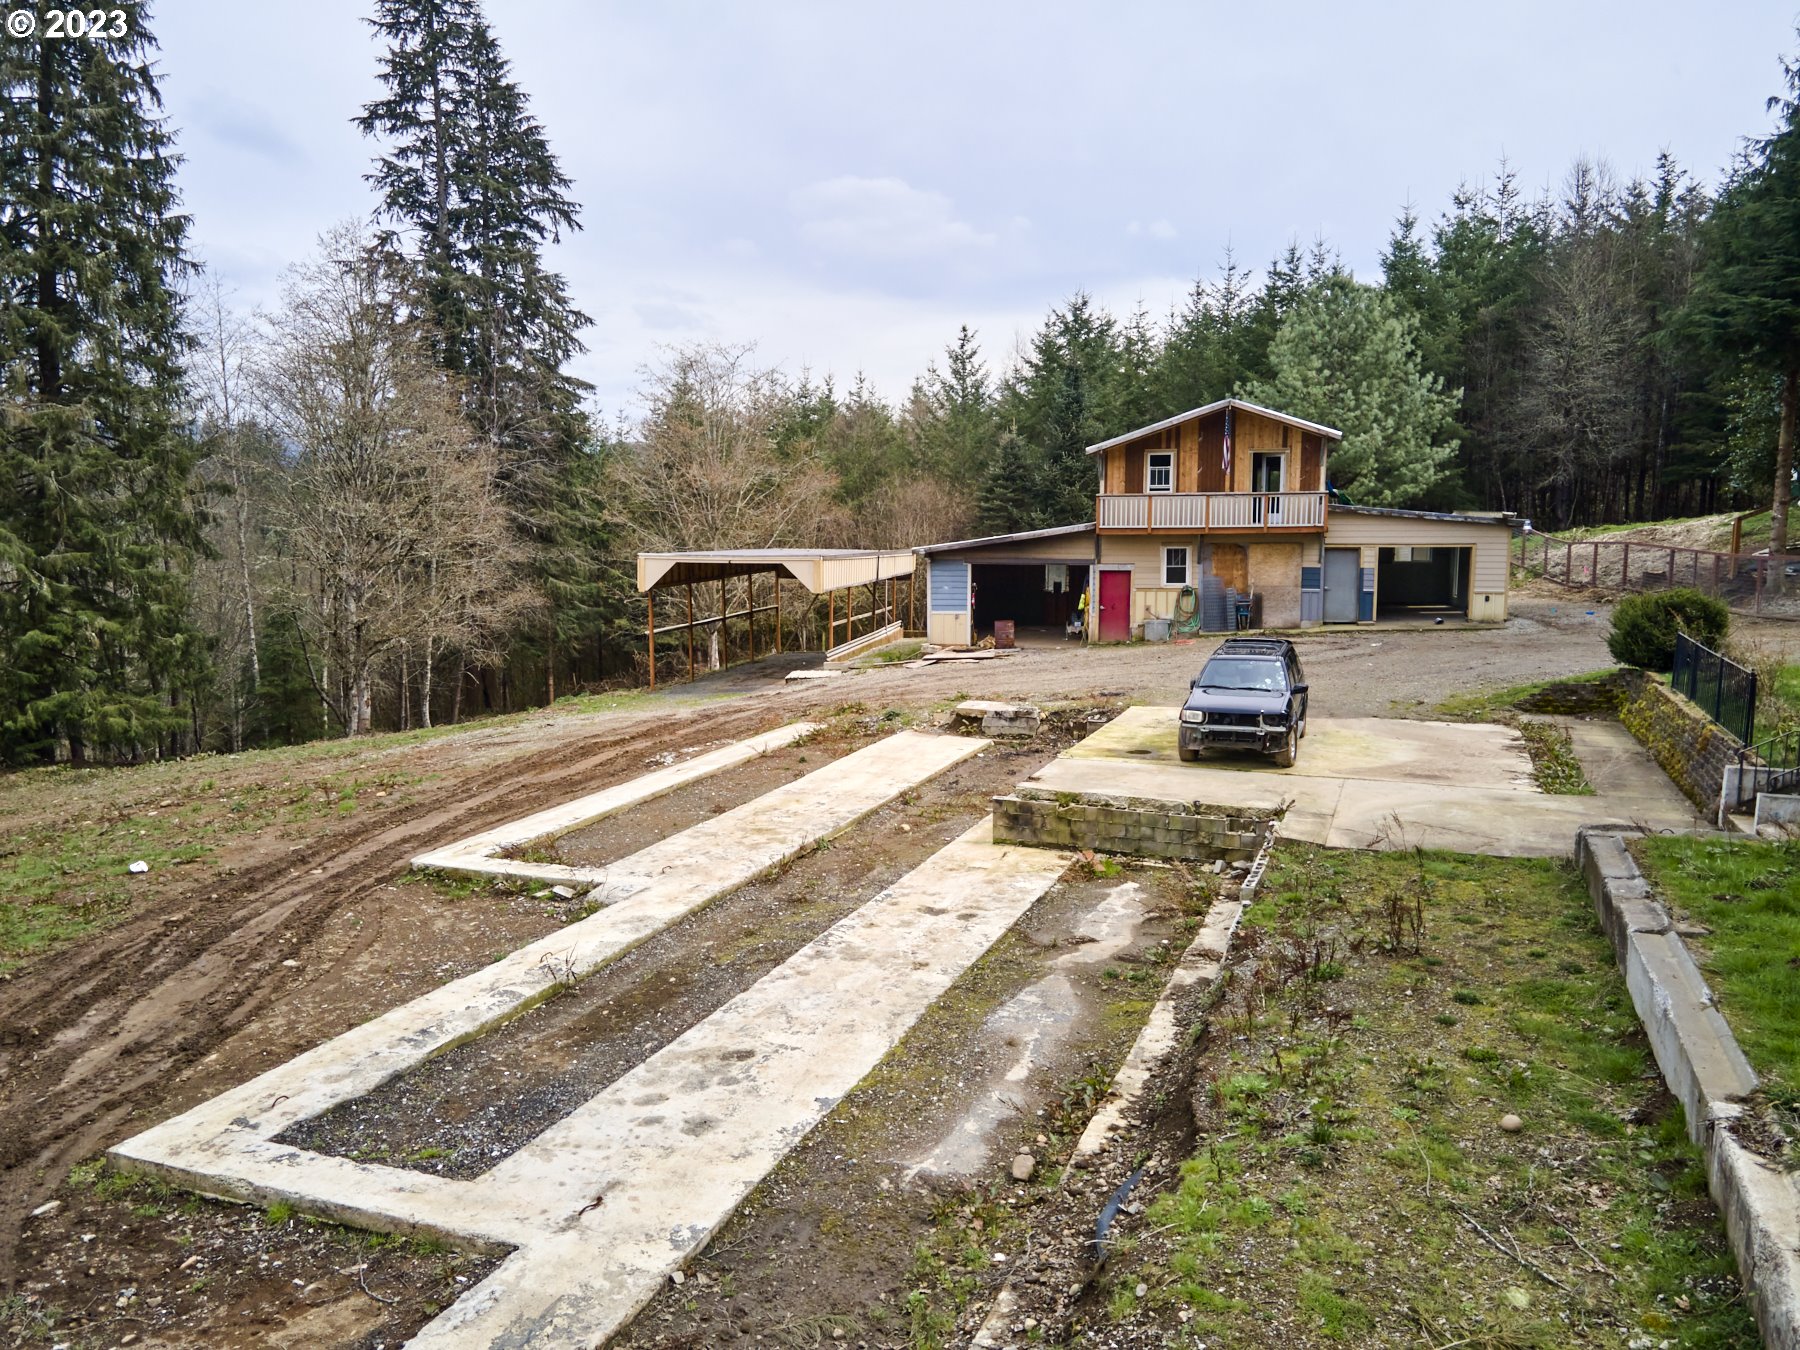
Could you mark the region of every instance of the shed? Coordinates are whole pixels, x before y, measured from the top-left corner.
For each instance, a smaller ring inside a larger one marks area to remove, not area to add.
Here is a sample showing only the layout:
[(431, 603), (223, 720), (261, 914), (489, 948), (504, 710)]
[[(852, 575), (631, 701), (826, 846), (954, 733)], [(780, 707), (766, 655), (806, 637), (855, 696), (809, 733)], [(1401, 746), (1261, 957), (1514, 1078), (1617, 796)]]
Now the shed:
[(991, 633), (995, 620), (1011, 620), (1023, 638), (1065, 638), (1071, 618), (1079, 616), (1078, 599), (1088, 586), (1095, 557), (1095, 526), (1092, 522), (922, 546), (914, 550), (927, 572), (926, 640), (939, 645), (968, 645)]

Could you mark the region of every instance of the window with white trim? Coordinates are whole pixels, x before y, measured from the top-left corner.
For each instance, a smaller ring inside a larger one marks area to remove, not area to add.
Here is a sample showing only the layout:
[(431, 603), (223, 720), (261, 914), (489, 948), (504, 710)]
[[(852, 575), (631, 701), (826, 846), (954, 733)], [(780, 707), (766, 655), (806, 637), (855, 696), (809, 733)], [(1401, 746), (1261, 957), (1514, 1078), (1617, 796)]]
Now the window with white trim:
[(1149, 453), (1147, 460), (1147, 490), (1151, 492), (1171, 492), (1173, 487), (1173, 477), (1174, 457), (1172, 452)]
[(1170, 586), (1185, 586), (1189, 584), (1189, 569), (1190, 549), (1185, 546), (1166, 546), (1164, 550), (1164, 584)]

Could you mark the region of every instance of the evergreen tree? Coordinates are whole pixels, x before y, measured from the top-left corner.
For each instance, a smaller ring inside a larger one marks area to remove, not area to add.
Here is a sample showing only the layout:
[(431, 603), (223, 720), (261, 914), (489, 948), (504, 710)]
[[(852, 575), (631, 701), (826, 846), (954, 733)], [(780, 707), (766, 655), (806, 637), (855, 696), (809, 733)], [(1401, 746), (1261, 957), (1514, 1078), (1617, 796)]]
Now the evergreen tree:
[(1270, 348), (1271, 379), (1251, 387), (1247, 397), (1268, 406), (1339, 427), (1346, 434), (1328, 463), (1332, 482), (1365, 506), (1417, 506), (1451, 469), (1457, 441), (1450, 434), (1456, 397), (1443, 392), (1440, 380), (1421, 371), (1410, 323), (1380, 291), (1337, 272), (1308, 287), (1295, 302)]
[(1723, 191), (1703, 236), (1703, 267), (1684, 320), (1687, 329), (1720, 359), (1779, 382), (1777, 429), (1771, 493), (1771, 554), (1785, 553), (1788, 542), (1789, 504), (1793, 497), (1796, 423), (1800, 418), (1800, 62), (1782, 62), (1789, 95), (1769, 100), (1780, 119), (1776, 133), (1750, 147)]
[(921, 465), (927, 472), (951, 484), (970, 485), (979, 481), (995, 446), (996, 433), (994, 397), (973, 331), (964, 324), (955, 343), (946, 348), (944, 370), (931, 363), (916, 387), (913, 403), (913, 433), (918, 440)]
[(155, 751), (191, 721), (182, 701), (205, 657), (186, 617), (183, 565), (204, 546), (191, 480), (194, 449), (177, 424), (184, 331), (176, 284), (189, 270), (174, 178), (176, 164), (150, 61), (155, 48), (145, 4), (126, 2), (123, 36), (110, 36), (112, 24), (79, 40), (7, 38), (0, 54), (0, 368), (6, 406), (0, 429), (0, 760), (51, 761), (63, 745), (74, 764), (94, 751), (117, 758)]
[(549, 696), (554, 697), (556, 651), (582, 639), (591, 604), (557, 605), (566, 577), (592, 569), (593, 513), (578, 505), (589, 487), (582, 458), (591, 434), (580, 403), (589, 386), (565, 371), (566, 363), (583, 349), (578, 336), (589, 320), (573, 306), (562, 277), (543, 266), (543, 248), (579, 226), (570, 187), (476, 0), (378, 0), (371, 27), (387, 44), (380, 77), (386, 93), (366, 106), (355, 124), (387, 145), (369, 179), (382, 194), (382, 214), (410, 234), (442, 366), (459, 380), (466, 416), (500, 455), (502, 485), (517, 521), (531, 538), (541, 587), (552, 601), (546, 632)]
[(1250, 326), (1256, 296), (1250, 273), (1236, 263), (1233, 253), (1228, 248), (1223, 269), (1216, 283), (1195, 282), (1182, 309), (1171, 318), (1168, 334), (1159, 351), (1152, 379), (1157, 394), (1154, 420), (1205, 405), (1235, 393), (1250, 378), (1253, 366), (1259, 369), (1266, 353), (1266, 335), (1259, 339)]
[(471, 424), (509, 457), (512, 474), (566, 458), (582, 442), (580, 400), (586, 386), (562, 369), (582, 348), (578, 335), (589, 320), (570, 304), (563, 279), (543, 267), (542, 249), (580, 225), (564, 174), (482, 15), (479, 0), (378, 0), (371, 27), (388, 45), (380, 76), (387, 95), (369, 103), (355, 122), (364, 133), (388, 143), (369, 179), (381, 194), (383, 215), (412, 234), (443, 367), (461, 378)]
[(1039, 494), (1038, 459), (1015, 432), (1009, 430), (1000, 434), (993, 451), (992, 459), (981, 481), (978, 503), (978, 522), (983, 535), (1001, 534), (1034, 528), (1040, 520), (1042, 504)]

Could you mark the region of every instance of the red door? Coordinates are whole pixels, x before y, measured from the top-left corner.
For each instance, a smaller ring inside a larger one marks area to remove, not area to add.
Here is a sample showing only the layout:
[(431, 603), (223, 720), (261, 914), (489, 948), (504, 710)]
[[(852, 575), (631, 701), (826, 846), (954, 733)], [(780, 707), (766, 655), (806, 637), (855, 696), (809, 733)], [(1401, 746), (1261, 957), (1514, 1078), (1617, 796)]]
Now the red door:
[(1098, 636), (1101, 641), (1128, 641), (1130, 634), (1130, 592), (1131, 572), (1124, 570), (1102, 570), (1099, 574), (1099, 601), (1100, 605)]

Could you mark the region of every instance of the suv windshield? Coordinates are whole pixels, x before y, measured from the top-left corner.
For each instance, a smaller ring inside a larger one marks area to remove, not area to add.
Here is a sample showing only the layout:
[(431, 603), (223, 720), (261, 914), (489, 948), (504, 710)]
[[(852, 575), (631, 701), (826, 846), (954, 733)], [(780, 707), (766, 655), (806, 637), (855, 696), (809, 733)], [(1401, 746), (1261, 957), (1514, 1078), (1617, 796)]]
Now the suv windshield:
[(1216, 658), (1207, 663), (1196, 683), (1200, 688), (1274, 692), (1285, 692), (1287, 687), (1281, 661), (1266, 659)]

